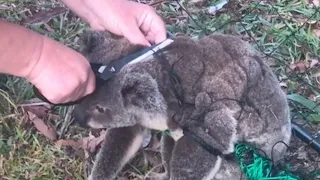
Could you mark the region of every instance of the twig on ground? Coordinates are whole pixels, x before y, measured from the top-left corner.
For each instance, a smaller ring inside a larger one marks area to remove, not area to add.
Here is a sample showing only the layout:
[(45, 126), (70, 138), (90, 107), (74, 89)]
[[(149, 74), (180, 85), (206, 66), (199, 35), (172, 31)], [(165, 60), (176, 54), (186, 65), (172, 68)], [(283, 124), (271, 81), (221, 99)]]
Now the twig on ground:
[(64, 121), (62, 125), (62, 126), (59, 131), (60, 131), (59, 135), (59, 139), (61, 139), (66, 131), (66, 129), (71, 125), (72, 121), (71, 118), (72, 120), (72, 114), (74, 107), (75, 106), (71, 106), (67, 108), (67, 111), (65, 116)]

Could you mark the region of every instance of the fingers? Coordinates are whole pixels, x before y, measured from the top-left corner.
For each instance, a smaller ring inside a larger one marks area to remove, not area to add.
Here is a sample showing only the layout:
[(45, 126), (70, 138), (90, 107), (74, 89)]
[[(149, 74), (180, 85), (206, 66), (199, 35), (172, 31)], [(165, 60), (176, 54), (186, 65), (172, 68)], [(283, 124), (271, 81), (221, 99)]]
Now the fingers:
[(153, 40), (155, 43), (159, 43), (163, 42), (166, 38), (166, 31), (165, 24), (161, 18), (161, 17), (157, 15), (155, 11), (153, 13), (153, 17), (150, 26), (150, 31), (154, 36), (153, 35)]
[(137, 21), (129, 21), (132, 23), (128, 25), (125, 25), (122, 29), (123, 34), (131, 43), (136, 44), (140, 44), (146, 46), (151, 46), (150, 42), (148, 41), (139, 28), (136, 22)]
[(146, 6), (145, 5), (145, 10), (139, 18), (139, 21), (138, 21), (141, 26), (141, 30), (146, 34), (147, 34), (147, 38), (148, 40), (158, 44), (159, 43), (163, 42), (166, 38), (166, 31), (165, 24), (161, 18), (152, 7)]

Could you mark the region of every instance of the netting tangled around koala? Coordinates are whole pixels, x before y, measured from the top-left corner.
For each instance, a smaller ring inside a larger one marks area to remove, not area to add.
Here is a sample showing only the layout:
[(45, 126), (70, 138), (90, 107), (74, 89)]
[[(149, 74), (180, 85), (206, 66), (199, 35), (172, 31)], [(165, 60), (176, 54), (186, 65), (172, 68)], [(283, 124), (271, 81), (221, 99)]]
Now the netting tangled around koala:
[(285, 167), (280, 167), (280, 163), (272, 163), (272, 160), (266, 157), (261, 155), (257, 149), (248, 145), (244, 144), (237, 144), (235, 147), (235, 152), (234, 154), (237, 158), (239, 165), (241, 169), (245, 174), (248, 180), (300, 180), (304, 179), (309, 180), (314, 179), (320, 174), (320, 170), (315, 170), (311, 173), (307, 174), (302, 172), (291, 171), (289, 164), (285, 164)]
[[(182, 18), (178, 20), (177, 26), (171, 26), (169, 30), (181, 32), (191, 33), (197, 37), (201, 37), (209, 34), (213, 32), (229, 32), (228, 27), (237, 35), (241, 35), (244, 39), (252, 44), (270, 60), (270, 66), (274, 71), (286, 92), (291, 110), (292, 129), (293, 133), (288, 155), (278, 162), (275, 162), (262, 154), (266, 154), (258, 149), (245, 144), (237, 144), (234, 154), (243, 173), (249, 180), (313, 180), (320, 179), (319, 161), (320, 147), (320, 103), (319, 98), (320, 88), (320, 77), (313, 77), (312, 74), (316, 66), (312, 68), (301, 69), (295, 65), (306, 67), (311, 67), (301, 65), (313, 58), (319, 65), (319, 38), (310, 38), (312, 33), (309, 33), (312, 28), (319, 27), (320, 13), (319, 5), (313, 3), (317, 1), (301, 1), (297, 0), (291, 1), (286, 0), (272, 1), (259, 0), (245, 1), (234, 1), (223, 0), (210, 3), (215, 5), (216, 12), (207, 18), (207, 12), (195, 11), (199, 6), (195, 5), (190, 5), (185, 1), (175, 1), (176, 8), (175, 10), (186, 16), (187, 27), (182, 29)], [(209, 146), (194, 135), (191, 135), (200, 145), (213, 154), (214, 148)], [(168, 13), (165, 15), (168, 19), (174, 17)], [(221, 11), (221, 6), (226, 6)], [(170, 2), (162, 4), (166, 4), (171, 5)], [(191, 7), (192, 11), (187, 11)], [(316, 95), (312, 96), (314, 92)]]

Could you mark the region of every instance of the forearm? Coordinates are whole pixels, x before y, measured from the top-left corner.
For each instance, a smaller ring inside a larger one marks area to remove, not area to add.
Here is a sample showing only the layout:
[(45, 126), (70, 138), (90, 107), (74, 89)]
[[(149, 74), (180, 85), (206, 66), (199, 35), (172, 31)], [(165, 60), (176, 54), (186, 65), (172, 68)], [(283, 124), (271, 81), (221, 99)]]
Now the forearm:
[(27, 77), (30, 72), (40, 58), (43, 44), (44, 38), (43, 36), (26, 28), (13, 24), (7, 22), (3, 20), (0, 20), (0, 32), (1, 36), (0, 41), (0, 72), (17, 76), (22, 77)]

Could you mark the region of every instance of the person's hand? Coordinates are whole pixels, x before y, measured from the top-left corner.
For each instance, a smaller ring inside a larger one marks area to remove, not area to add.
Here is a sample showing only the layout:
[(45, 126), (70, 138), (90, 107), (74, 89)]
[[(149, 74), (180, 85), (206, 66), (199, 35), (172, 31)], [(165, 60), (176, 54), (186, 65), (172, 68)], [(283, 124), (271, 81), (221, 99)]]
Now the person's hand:
[(147, 5), (127, 0), (80, 0), (81, 2), (74, 0), (62, 0), (67, 6), (82, 18), (86, 20), (90, 25), (93, 29), (100, 30), (107, 30), (115, 34), (126, 37), (131, 43), (144, 45), (149, 46), (151, 42), (156, 43), (160, 43), (166, 39), (166, 31), (164, 22), (152, 7)]
[(30, 69), (29, 73), (26, 78), (52, 103), (64, 103), (77, 100), (78, 99), (93, 92), (95, 88), (95, 77), (92, 71), (88, 61), (82, 55), (75, 51), (57, 42), (48, 38), (44, 37), (43, 45), (40, 58), (34, 63)]

